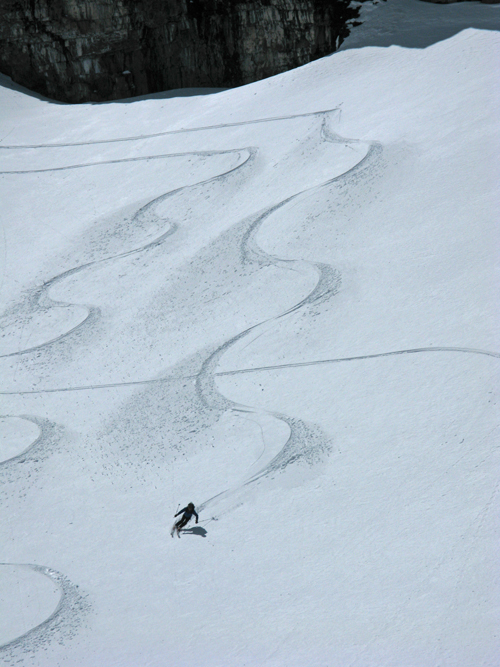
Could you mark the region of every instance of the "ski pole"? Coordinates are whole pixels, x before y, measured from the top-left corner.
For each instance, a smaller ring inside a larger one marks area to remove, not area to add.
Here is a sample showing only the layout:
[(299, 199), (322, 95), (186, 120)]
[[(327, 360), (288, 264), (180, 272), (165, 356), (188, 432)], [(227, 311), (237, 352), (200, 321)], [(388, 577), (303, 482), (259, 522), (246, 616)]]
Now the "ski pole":
[(216, 517), (211, 517), (211, 518), (198, 522), (200, 524), (209, 522), (214, 521), (218, 520), (217, 519)]

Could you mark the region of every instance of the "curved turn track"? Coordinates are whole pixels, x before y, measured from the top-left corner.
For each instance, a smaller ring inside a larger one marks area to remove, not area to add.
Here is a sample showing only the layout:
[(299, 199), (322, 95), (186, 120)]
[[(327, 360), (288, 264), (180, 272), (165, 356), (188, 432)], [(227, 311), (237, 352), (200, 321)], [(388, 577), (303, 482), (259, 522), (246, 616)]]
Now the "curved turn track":
[(33, 564), (23, 564), (1, 563), (0, 565), (28, 569), (47, 577), (56, 584), (60, 591), (60, 599), (53, 613), (41, 623), (22, 635), (0, 646), (0, 656), (9, 664), (15, 660), (19, 661), (22, 655), (37, 652), (49, 643), (56, 635), (60, 642), (73, 637), (78, 631), (79, 627), (90, 610), (91, 606), (87, 599), (67, 577), (50, 568)]

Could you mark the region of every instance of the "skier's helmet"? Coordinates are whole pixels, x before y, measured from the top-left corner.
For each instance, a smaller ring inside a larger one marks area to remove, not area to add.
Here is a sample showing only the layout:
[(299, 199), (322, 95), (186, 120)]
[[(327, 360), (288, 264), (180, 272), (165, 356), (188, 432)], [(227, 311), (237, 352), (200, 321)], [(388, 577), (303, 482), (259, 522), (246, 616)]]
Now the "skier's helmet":
[(187, 508), (191, 510), (194, 509), (194, 504), (190, 502), (187, 506)]

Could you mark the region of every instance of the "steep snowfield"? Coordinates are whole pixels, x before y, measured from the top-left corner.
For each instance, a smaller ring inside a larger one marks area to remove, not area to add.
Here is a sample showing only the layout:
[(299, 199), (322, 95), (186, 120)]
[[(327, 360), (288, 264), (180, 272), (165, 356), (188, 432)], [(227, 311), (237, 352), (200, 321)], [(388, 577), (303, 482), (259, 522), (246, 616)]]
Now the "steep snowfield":
[[(1, 664), (130, 667), (260, 666), (273, 667), (472, 667), (496, 665), (500, 654), (498, 544), (498, 411), (495, 393), (500, 351), (498, 324), (498, 32), (468, 30), (421, 50), (398, 47), (351, 49), (274, 78), (234, 90), (190, 97), (156, 96), (138, 101), (71, 107), (41, 100), (7, 85), (1, 90), (2, 318), (0, 369), (2, 516), (0, 584)], [(200, 523), (174, 540), (168, 535), (176, 508), (192, 500), (200, 512)]]

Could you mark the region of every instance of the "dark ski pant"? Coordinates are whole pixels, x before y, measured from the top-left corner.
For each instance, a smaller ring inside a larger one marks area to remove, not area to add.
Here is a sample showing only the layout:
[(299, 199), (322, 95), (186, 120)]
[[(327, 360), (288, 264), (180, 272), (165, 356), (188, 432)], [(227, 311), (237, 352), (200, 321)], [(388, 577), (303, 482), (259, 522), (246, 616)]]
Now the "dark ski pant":
[(179, 521), (175, 523), (174, 528), (178, 533), (184, 526), (186, 526), (189, 521), (191, 517), (182, 517)]

